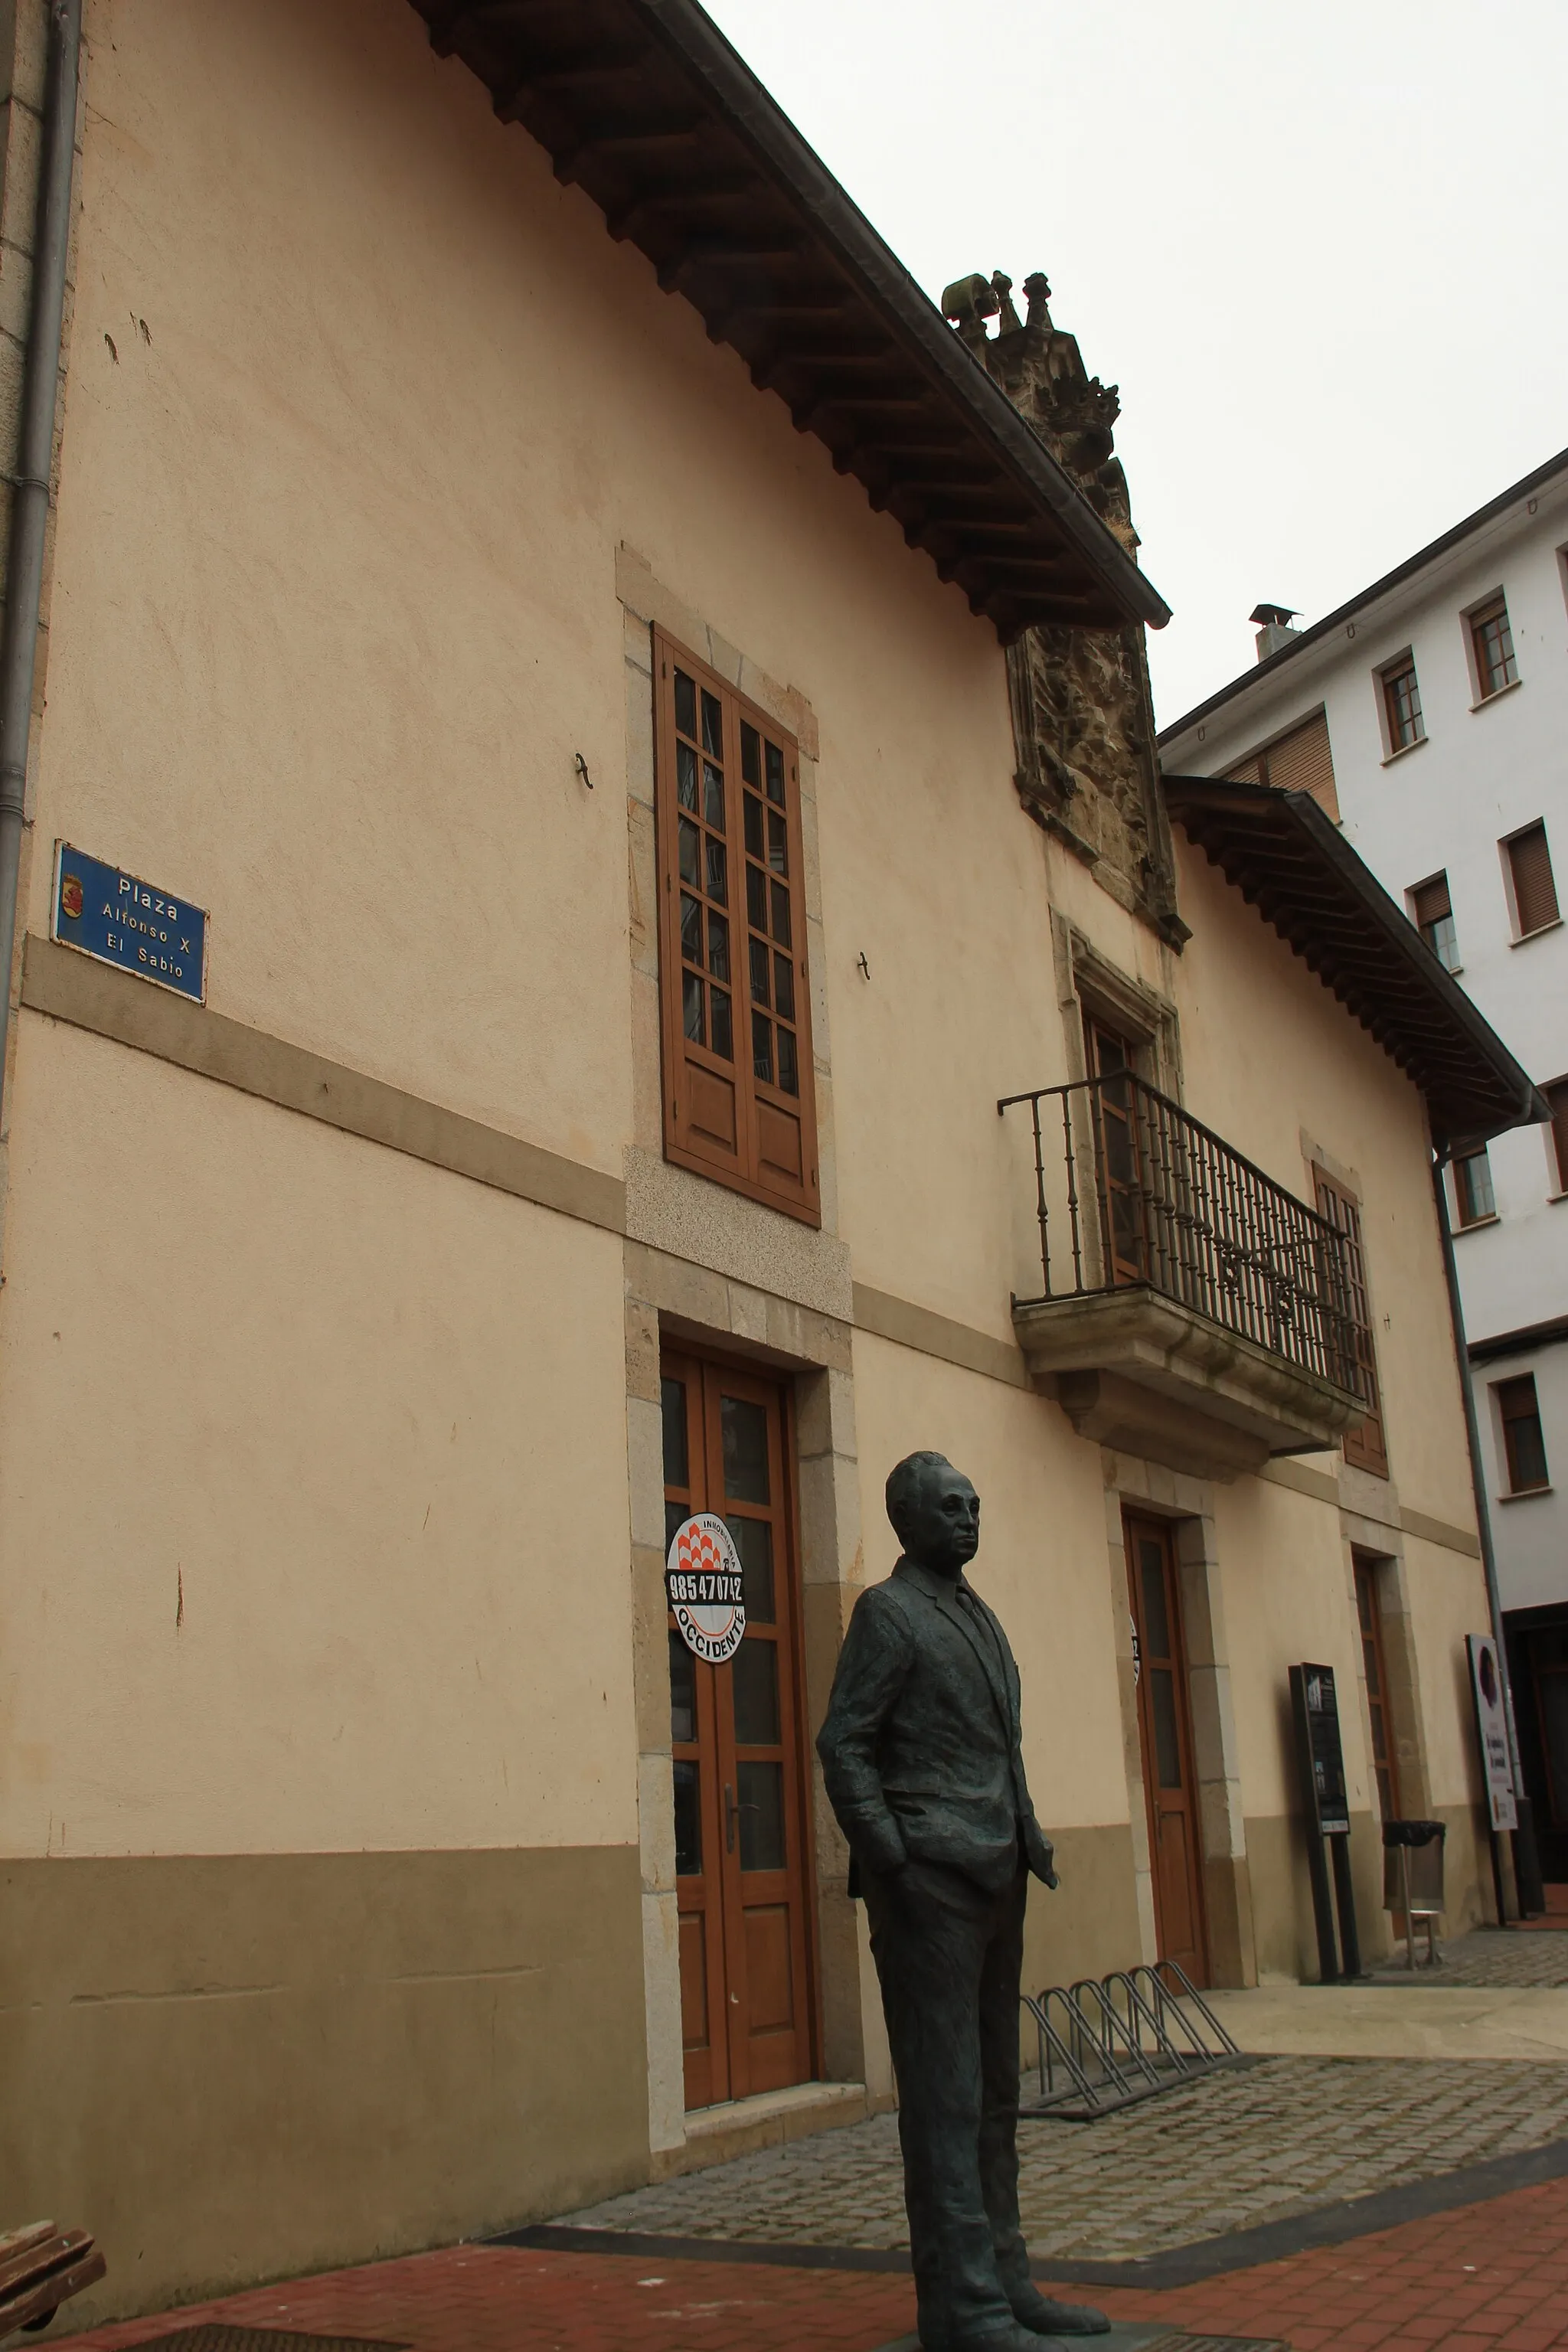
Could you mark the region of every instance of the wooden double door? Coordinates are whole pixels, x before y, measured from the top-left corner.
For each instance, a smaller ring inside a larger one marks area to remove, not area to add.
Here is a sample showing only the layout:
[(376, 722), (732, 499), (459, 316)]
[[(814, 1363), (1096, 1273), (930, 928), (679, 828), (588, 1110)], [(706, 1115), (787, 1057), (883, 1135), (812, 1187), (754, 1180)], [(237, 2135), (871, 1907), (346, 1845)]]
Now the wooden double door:
[(668, 1619), (680, 1982), (687, 2106), (700, 2107), (810, 2080), (814, 2070), (806, 1821), (802, 1760), (798, 1602), (784, 1396), (774, 1384), (695, 1357), (667, 1353), (661, 1360), (667, 1543), (686, 1517), (706, 1511), (724, 1518), (741, 1558), (746, 1632), (733, 1659), (715, 1666), (695, 1656)]
[(1177, 1961), (1197, 1986), (1208, 1984), (1209, 1971), (1203, 1895), (1201, 1826), (1188, 1698), (1188, 1682), (1173, 1535), (1170, 1523), (1128, 1512), (1124, 1516), (1124, 1538), (1136, 1648), (1139, 1731), (1149, 1831), (1159, 1957)]

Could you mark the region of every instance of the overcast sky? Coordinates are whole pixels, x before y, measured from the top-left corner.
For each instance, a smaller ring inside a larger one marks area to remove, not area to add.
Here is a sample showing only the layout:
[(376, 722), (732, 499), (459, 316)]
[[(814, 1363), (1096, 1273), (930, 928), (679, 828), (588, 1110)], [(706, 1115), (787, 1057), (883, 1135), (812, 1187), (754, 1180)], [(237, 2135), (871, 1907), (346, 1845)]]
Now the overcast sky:
[(1236, 0), (706, 0), (722, 27), (931, 295), (970, 270), (1047, 273), (1056, 323), (1078, 334), (1089, 372), (1121, 387), (1119, 435), (1146, 569), (1176, 616), (1150, 644), (1158, 717), (1163, 726), (1254, 660), (1249, 611), (1266, 599), (1319, 616), (1568, 443), (1568, 8), (1563, 0), (1311, 0), (1299, 6)]

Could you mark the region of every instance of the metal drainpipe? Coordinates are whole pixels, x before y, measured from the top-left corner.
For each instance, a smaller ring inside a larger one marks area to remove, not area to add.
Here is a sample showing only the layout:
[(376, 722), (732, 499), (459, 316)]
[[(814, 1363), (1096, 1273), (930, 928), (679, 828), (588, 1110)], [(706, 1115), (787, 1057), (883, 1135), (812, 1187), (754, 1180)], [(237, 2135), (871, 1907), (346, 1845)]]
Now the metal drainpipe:
[(1510, 1759), (1520, 1825), (1514, 1833), (1515, 1884), (1521, 1912), (1543, 1910), (1539, 1859), (1534, 1838), (1532, 1813), (1522, 1775), (1480, 1440), (1444, 1173), (1450, 1154), (1447, 1150), (1433, 1155), (1433, 1186), (1467, 1427), (1472, 1486), (1493, 1639), (1496, 1644), (1510, 1747)]
[(0, 636), (0, 1104), (3, 1108), (30, 730), (63, 331), (63, 316), (69, 239), (81, 31), (81, 0), (50, 0), (42, 147), (34, 246), (32, 297), (23, 387), (3, 627)]

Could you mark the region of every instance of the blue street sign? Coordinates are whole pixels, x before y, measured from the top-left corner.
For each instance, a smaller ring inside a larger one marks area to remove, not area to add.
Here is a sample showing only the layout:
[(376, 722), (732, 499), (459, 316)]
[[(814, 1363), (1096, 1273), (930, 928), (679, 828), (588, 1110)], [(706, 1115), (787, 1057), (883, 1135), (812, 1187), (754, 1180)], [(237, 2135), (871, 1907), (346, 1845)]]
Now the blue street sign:
[(57, 845), (52, 926), (55, 940), (196, 1001), (205, 1002), (205, 912), (61, 841)]

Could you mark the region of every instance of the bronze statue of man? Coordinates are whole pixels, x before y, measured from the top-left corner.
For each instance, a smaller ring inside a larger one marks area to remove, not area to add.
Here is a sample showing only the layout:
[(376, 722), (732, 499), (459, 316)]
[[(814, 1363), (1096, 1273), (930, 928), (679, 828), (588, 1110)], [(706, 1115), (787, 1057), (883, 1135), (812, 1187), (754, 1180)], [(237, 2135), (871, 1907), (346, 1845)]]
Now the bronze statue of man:
[(847, 1631), (818, 1746), (828, 1795), (851, 1850), (851, 1888), (865, 1899), (897, 2082), (906, 2199), (921, 2344), (928, 2352), (1040, 2352), (1052, 2339), (1102, 2333), (1110, 2324), (1100, 2312), (1044, 2298), (1031, 2284), (1017, 2205), (1021, 1946), (1029, 1873), (1054, 1888), (1053, 1847), (1036, 1819), (1021, 1761), (1019, 1676), (1004, 1629), (962, 1573), (978, 1549), (980, 1503), (970, 1480), (929, 1451), (900, 1461), (887, 1481), (886, 1508), (903, 1551), (889, 1579), (860, 1595)]

